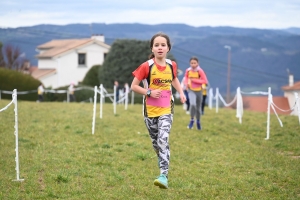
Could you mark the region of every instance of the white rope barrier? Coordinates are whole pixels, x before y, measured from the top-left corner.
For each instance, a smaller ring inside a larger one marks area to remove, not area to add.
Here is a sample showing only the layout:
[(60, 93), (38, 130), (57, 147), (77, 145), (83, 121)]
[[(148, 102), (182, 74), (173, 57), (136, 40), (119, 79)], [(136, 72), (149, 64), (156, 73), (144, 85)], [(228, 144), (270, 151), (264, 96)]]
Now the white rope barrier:
[(100, 119), (102, 119), (102, 115), (103, 105), (104, 93), (104, 89), (102, 83), (100, 86)]
[(213, 89), (211, 88), (209, 88), (208, 102), (208, 105), (209, 109), (212, 109), (213, 99)]
[[(47, 93), (52, 93), (61, 94), (66, 93), (67, 95), (67, 102), (69, 102), (69, 91), (67, 90), (59, 90), (49, 89), (45, 89), (44, 92)], [(36, 93), (38, 91), (36, 90), (30, 90), (28, 91), (20, 91), (16, 93), (19, 95), (20, 95), (32, 93)], [(91, 87), (88, 87), (84, 86), (82, 87), (74, 88), (74, 91), (82, 90), (86, 89), (87, 90), (93, 90), (91, 91), (95, 90)], [(1, 99), (1, 93), (6, 94), (13, 94), (13, 92), (12, 91), (0, 90), (0, 101)]]
[(268, 95), (268, 92), (257, 91), (251, 92), (245, 92), (241, 91), (242, 94), (249, 94), (262, 95)]
[(116, 103), (117, 105), (116, 98), (116, 94), (117, 90), (116, 92), (117, 88), (115, 84), (114, 86), (114, 91), (113, 95), (114, 93), (113, 107), (113, 112), (115, 116), (116, 114)]
[[(111, 94), (109, 94), (105, 88), (104, 89), (103, 84), (100, 84), (99, 88), (100, 89), (95, 92), (99, 93), (100, 97), (100, 118), (102, 119), (103, 116), (102, 115), (103, 105), (105, 97), (109, 97), (113, 103), (113, 112), (115, 116), (116, 114), (116, 108), (117, 103), (121, 103), (125, 102), (125, 110), (127, 110), (128, 106), (129, 87), (127, 85), (125, 88), (125, 92), (118, 101), (116, 101), (117, 93), (116, 88), (118, 87), (114, 86), (114, 92)], [(113, 96), (113, 98), (110, 97)]]
[(218, 99), (220, 99), (223, 104), (227, 107), (230, 106), (236, 101), (236, 117), (239, 118), (239, 122), (241, 125), (242, 121), (243, 111), (243, 105), (242, 94), (268, 95), (267, 117), (267, 134), (265, 139), (268, 140), (270, 137), (270, 116), (271, 108), (276, 116), (281, 127), (283, 127), (283, 124), (278, 115), (275, 108), (283, 112), (288, 112), (292, 111), (296, 112), (296, 108), (297, 108), (299, 124), (300, 124), (300, 102), (298, 93), (294, 93), (295, 97), (295, 102), (294, 106), (290, 109), (288, 110), (284, 110), (280, 108), (273, 102), (273, 98), (271, 93), (271, 89), (269, 86), (268, 91), (268, 92), (259, 91), (251, 92), (242, 92), (238, 86), (236, 95), (232, 101), (232, 102), (228, 103), (227, 104), (221, 95), (220, 96), (219, 90), (220, 89), (216, 88), (216, 93), (214, 97), (212, 88), (210, 88), (209, 93), (209, 106), (213, 105), (212, 104), (213, 99), (217, 100), (216, 101), (216, 113), (218, 113), (219, 102)]
[[(25, 91), (17, 92), (18, 95), (23, 94), (27, 94), (37, 92), (37, 90), (32, 90), (28, 91)], [(4, 94), (13, 94), (13, 92), (12, 91), (8, 91), (2, 90), (0, 91)]]
[(53, 90), (45, 90), (46, 93), (60, 93), (61, 94), (66, 93), (69, 91), (67, 90), (55, 90), (51, 89)]
[(14, 98), (16, 97), (13, 97), (12, 101), (6, 106), (4, 108), (0, 109), (0, 113), (1, 112), (5, 110), (13, 103), (14, 103)]
[(94, 134), (95, 130), (95, 124), (96, 110), (97, 96), (97, 86), (95, 86), (94, 89), (94, 100), (93, 113), (92, 128), (92, 134)]
[(14, 110), (15, 116), (15, 127), (14, 125), (15, 131), (14, 130), (15, 139), (15, 143), (16, 147), (15, 149), (16, 155), (15, 159), (16, 165), (15, 171), (16, 169), (16, 179), (13, 181), (24, 181), (24, 179), (20, 179), (19, 159), (19, 155), (18, 134), (18, 115), (17, 98), (17, 89), (14, 89), (12, 93), (12, 101), (5, 107), (0, 110), (0, 112), (4, 111), (5, 110), (13, 103), (15, 106)]
[(230, 103), (226, 103), (222, 96), (219, 94), (219, 97), (222, 102), (223, 103), (225, 107), (229, 107), (229, 106), (233, 105), (233, 104), (236, 100), (237, 99), (237, 95), (236, 94), (234, 98)]
[(242, 123), (243, 109), (243, 102), (241, 92), (240, 87), (237, 88), (237, 93), (236, 98), (237, 96), (236, 112), (236, 117), (239, 118), (239, 122), (240, 124)]
[(271, 92), (271, 88), (269, 86), (268, 91), (269, 96), (268, 94), (268, 99), (267, 114), (267, 134), (265, 139), (268, 140), (270, 136), (270, 115), (271, 99), (271, 94), (270, 96)]
[[(274, 108), (274, 104), (272, 102), (271, 103), (270, 105), (271, 105), (271, 108), (272, 108), (277, 118), (281, 127), (283, 127), (282, 121), (280, 119), (278, 115), (275, 108)], [(272, 101), (272, 100), (271, 100)]]
[(290, 112), (294, 110), (296, 106), (297, 102), (296, 100), (294, 105), (291, 109), (285, 110), (284, 110), (278, 107), (273, 101), (272, 99), (272, 102), (271, 102), (273, 106), (277, 108), (279, 110), (283, 112)]
[(289, 112), (295, 110), (296, 107), (298, 111), (298, 117), (299, 123), (300, 125), (300, 117), (299, 100), (298, 93), (294, 93), (295, 97), (295, 102), (294, 106), (290, 109), (288, 110), (284, 110), (280, 108), (273, 102), (273, 98), (271, 92), (271, 88), (269, 88), (268, 105), (268, 116), (267, 121), (267, 135), (265, 139), (268, 140), (270, 137), (270, 108), (272, 108), (278, 120), (281, 127), (283, 127), (283, 124), (278, 115), (275, 108), (283, 112)]
[(15, 148), (16, 154), (16, 159), (15, 157), (16, 164), (16, 168), (17, 176), (15, 181), (22, 181), (25, 179), (20, 179), (19, 174), (20, 174), (19, 165), (19, 160), (18, 143), (18, 115), (17, 98), (17, 89), (14, 90), (15, 93), (13, 95), (15, 96), (14, 101), (15, 107), (14, 112), (15, 110), (15, 136), (16, 150)]
[[(112, 103), (113, 101), (114, 103), (114, 98), (110, 98), (113, 97), (114, 97), (114, 93), (109, 94), (105, 88), (103, 86), (102, 88), (104, 93), (103, 94), (104, 97), (109, 97)], [(98, 91), (99, 93), (100, 95), (100, 91)]]

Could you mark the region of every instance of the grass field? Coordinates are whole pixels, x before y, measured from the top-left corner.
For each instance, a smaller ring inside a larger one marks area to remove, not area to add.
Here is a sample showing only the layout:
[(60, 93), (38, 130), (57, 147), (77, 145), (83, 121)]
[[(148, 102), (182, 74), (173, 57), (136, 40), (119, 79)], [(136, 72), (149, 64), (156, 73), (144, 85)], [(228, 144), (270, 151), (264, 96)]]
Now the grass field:
[[(243, 123), (239, 124), (235, 114), (235, 110), (225, 109), (220, 109), (218, 114), (213, 110), (207, 109), (202, 119), (203, 131), (189, 130), (186, 127), (190, 117), (183, 111), (181, 104), (176, 106), (173, 124), (170, 139), (171, 157), (169, 175), (169, 190), (161, 190), (153, 185), (153, 181), (159, 174), (156, 157), (154, 152), (145, 126), (142, 117), (141, 105), (128, 106), (128, 110), (124, 110), (124, 106), (117, 105), (117, 115), (113, 115), (113, 104), (104, 104), (103, 120), (99, 118), (99, 104), (97, 108), (97, 113), (95, 134), (92, 136), (92, 124), (93, 104), (68, 103), (39, 103), (18, 101), (19, 116), (19, 138), (20, 178), (24, 178), (24, 182), (16, 182), (12, 180), (16, 178), (15, 163), (15, 154), (14, 117), (13, 105), (0, 114), (0, 167), (0, 199), (78, 199), (82, 200), (91, 199), (240, 199), (300, 199), (300, 126), (297, 117), (289, 116), (280, 116), (284, 127), (280, 127), (275, 115), (271, 116), (270, 140), (265, 140), (267, 113), (244, 112)], [(0, 100), (0, 108), (6, 106), (10, 101)]]

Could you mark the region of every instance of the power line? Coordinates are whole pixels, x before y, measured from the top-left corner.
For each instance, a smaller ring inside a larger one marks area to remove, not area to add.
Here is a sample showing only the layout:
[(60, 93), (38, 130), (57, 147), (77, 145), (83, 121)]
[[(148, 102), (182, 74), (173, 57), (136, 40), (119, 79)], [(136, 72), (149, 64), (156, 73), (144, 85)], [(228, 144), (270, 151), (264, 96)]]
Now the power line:
[[(176, 47), (174, 47), (173, 50), (176, 50), (182, 53), (182, 54), (191, 55), (195, 55), (202, 59), (200, 60), (204, 60), (203, 59), (207, 62), (209, 62), (213, 64), (217, 67), (220, 66), (220, 68), (226, 69), (224, 68), (227, 67), (227, 63), (217, 60), (213, 58), (208, 57), (197, 53), (186, 50)], [(273, 74), (268, 73), (261, 71), (253, 69), (249, 69), (249, 68), (237, 65), (232, 65), (231, 63), (231, 66), (235, 68), (237, 70), (239, 70), (243, 73), (251, 73), (257, 75), (261, 77), (270, 77), (279, 79), (284, 80), (286, 80), (286, 77), (281, 76)], [(243, 71), (241, 71), (242, 69)]]

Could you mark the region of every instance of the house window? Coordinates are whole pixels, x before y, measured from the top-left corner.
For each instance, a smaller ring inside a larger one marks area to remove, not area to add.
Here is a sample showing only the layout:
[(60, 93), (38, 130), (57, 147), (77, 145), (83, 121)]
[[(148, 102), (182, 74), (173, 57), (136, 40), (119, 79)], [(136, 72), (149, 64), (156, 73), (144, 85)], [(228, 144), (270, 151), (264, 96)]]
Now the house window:
[(80, 66), (84, 65), (85, 67), (86, 63), (86, 54), (84, 53), (78, 53), (78, 65), (82, 65)]

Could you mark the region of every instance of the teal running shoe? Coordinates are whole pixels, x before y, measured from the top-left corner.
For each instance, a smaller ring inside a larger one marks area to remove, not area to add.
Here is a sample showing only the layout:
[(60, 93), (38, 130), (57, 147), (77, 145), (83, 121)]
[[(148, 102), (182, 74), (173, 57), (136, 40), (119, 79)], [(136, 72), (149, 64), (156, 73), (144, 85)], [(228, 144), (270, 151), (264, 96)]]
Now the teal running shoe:
[(161, 175), (157, 177), (158, 178), (154, 180), (154, 184), (155, 186), (159, 186), (159, 188), (164, 189), (168, 189), (168, 181), (167, 177), (163, 174), (161, 174)]

